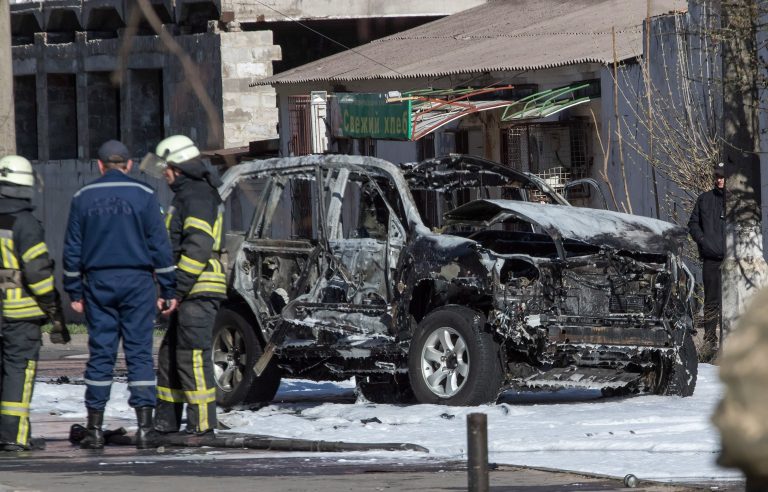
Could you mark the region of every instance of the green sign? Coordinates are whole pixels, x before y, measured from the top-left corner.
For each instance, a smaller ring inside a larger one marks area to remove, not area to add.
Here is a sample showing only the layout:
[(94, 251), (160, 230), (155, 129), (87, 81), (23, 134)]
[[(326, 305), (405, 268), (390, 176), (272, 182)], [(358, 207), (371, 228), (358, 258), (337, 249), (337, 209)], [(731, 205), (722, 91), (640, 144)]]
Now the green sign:
[(367, 138), (405, 140), (410, 140), (412, 135), (411, 114), (411, 101), (402, 101), (387, 103), (385, 94), (371, 93), (337, 93), (336, 99), (338, 106), (334, 119), (334, 135), (338, 137), (355, 138)]

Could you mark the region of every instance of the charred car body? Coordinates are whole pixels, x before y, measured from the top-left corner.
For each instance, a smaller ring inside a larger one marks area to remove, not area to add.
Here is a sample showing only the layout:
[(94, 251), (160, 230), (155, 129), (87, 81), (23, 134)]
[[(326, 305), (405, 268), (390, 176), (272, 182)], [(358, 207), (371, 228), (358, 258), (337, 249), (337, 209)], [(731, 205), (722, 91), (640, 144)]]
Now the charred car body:
[(245, 216), (242, 201), (252, 200), (254, 219), (229, 236), (231, 296), (221, 309), (214, 330), (214, 364), (218, 387), (217, 400), (223, 406), (272, 400), (282, 376), (329, 380), (355, 376), (361, 395), (374, 402), (420, 402), (471, 405), (494, 401), (502, 389), (511, 385), (545, 388), (578, 387), (641, 391), (689, 396), (695, 388), (697, 360), (692, 338), (691, 277), (678, 255), (685, 230), (667, 222), (614, 212), (573, 207), (538, 178), (469, 156), (448, 156), (401, 168), (374, 157), (327, 155), (252, 161), (229, 169), (220, 190), (233, 214)]

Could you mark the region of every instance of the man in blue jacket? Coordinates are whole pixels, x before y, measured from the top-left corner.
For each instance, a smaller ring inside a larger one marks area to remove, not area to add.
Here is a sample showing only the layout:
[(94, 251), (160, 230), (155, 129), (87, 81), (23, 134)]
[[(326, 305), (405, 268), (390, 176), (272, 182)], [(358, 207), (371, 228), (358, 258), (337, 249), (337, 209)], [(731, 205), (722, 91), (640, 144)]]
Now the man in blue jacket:
[[(102, 177), (80, 189), (72, 199), (64, 247), (64, 287), (70, 298), (72, 309), (85, 315), (88, 326), (90, 355), (85, 372), (86, 393), (85, 402), (88, 414), (86, 437), (81, 442), (82, 448), (97, 449), (104, 447), (102, 426), (105, 406), (109, 398), (118, 345), (122, 338), (128, 371), (129, 403), (136, 411), (138, 426), (135, 446), (146, 449), (154, 444), (153, 413), (156, 402), (156, 384), (152, 355), (153, 327), (157, 307), (166, 315), (175, 309), (175, 267), (159, 204), (151, 188), (127, 175), (132, 166), (128, 149), (119, 141), (111, 140), (103, 144), (98, 151), (98, 164)], [(158, 299), (155, 278), (160, 287), (160, 295)]]

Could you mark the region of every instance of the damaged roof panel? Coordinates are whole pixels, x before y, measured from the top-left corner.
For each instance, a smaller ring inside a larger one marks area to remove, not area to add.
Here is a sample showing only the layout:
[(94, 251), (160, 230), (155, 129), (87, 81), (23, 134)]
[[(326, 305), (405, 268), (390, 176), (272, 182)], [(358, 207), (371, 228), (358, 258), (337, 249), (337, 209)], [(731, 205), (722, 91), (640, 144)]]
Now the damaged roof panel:
[[(612, 27), (616, 29), (616, 48), (618, 60), (623, 60), (639, 56), (642, 52), (642, 25), (647, 12), (647, 2), (619, 0), (543, 0), (504, 1), (497, 0), (450, 16), (296, 68), (257, 82), (261, 85), (318, 81), (345, 81), (375, 79), (397, 79), (495, 71), (533, 70), (582, 63), (609, 63), (613, 61)], [(686, 11), (686, 0), (656, 0), (650, 4), (654, 16), (674, 11)]]

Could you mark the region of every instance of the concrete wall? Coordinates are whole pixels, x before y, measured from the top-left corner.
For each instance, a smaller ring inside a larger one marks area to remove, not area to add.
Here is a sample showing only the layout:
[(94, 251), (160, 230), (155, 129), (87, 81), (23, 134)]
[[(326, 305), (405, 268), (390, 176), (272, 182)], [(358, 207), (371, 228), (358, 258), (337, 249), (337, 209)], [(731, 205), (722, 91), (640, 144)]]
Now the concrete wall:
[[(14, 72), (21, 109), (18, 125), (30, 130), (19, 137), (26, 149), (30, 149), (35, 125), (37, 130), (37, 156), (28, 151), (29, 156), (44, 161), (51, 159), (93, 159), (99, 144), (109, 138), (120, 138), (138, 155), (142, 155), (165, 136), (178, 133), (189, 135), (204, 149), (217, 149), (249, 145), (249, 141), (276, 137), (276, 111), (274, 93), (270, 88), (252, 90), (248, 84), (271, 73), (271, 62), (280, 57), (280, 48), (272, 45), (270, 31), (244, 32), (217, 32), (176, 36), (176, 40), (191, 57), (196, 66), (194, 73), (213, 103), (215, 122), (224, 121), (223, 134), (217, 139), (212, 138), (212, 123), (194, 91), (179, 59), (167, 52), (157, 36), (141, 36), (134, 38), (126, 64), (126, 74), (116, 86), (111, 82), (112, 72), (118, 68), (118, 53), (123, 39), (89, 39), (85, 33), (77, 33), (75, 42), (49, 42), (47, 33), (36, 33), (33, 44), (13, 47)], [(36, 105), (37, 109), (34, 124), (30, 112)]]
[(271, 86), (248, 87), (253, 80), (273, 75), (272, 61), (281, 59), (281, 47), (273, 44), (271, 31), (255, 31), (249, 32), (229, 33), (225, 36), (221, 36), (221, 68), (223, 89), (222, 104), (224, 127), (224, 148), (238, 147), (251, 140), (259, 140), (277, 138), (277, 125), (278, 114), (275, 91)]

